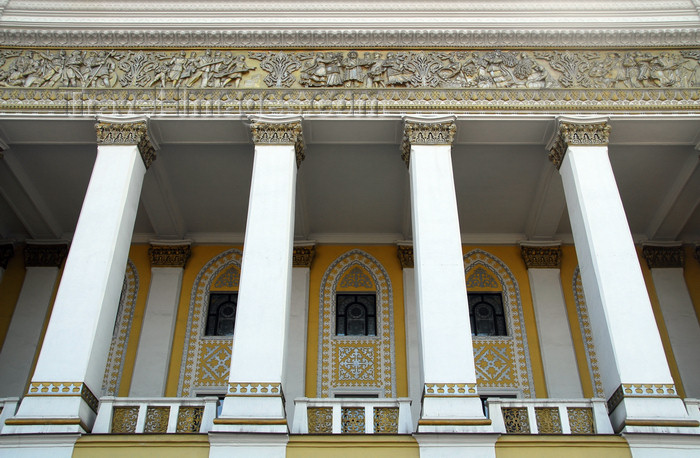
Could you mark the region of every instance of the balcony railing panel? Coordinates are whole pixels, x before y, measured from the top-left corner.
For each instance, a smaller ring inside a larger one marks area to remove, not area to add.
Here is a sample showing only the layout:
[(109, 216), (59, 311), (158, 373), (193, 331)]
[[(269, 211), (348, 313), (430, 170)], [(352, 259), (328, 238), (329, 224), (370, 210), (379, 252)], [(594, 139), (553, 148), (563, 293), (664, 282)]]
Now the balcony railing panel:
[(407, 398), (390, 399), (366, 398), (297, 398), (295, 402), (295, 414), (292, 433), (301, 434), (408, 434), (412, 433), (412, 423), (410, 409), (411, 400)]

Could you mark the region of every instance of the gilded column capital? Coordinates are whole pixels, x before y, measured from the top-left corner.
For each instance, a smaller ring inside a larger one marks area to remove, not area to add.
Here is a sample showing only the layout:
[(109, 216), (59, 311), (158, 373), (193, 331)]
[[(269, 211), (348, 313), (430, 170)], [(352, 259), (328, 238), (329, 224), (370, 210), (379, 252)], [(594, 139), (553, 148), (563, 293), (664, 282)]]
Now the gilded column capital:
[(266, 118), (254, 119), (250, 127), (253, 141), (257, 145), (270, 145), (293, 144), (295, 148), (297, 166), (298, 168), (305, 157), (301, 118), (297, 118), (289, 120), (269, 120)]
[(561, 259), (562, 251), (560, 246), (543, 246), (529, 245), (521, 244), (521, 255), (525, 264), (528, 269), (535, 268), (554, 268), (559, 269), (561, 266)]
[(63, 264), (68, 254), (68, 244), (32, 244), (30, 243), (25, 246), (24, 253), (24, 259), (25, 267), (61, 267)]
[(409, 268), (414, 268), (414, 263), (413, 246), (409, 245), (399, 244), (397, 247), (397, 256), (400, 262), (402, 269)]
[(95, 126), (98, 145), (136, 145), (138, 148), (145, 166), (148, 169), (156, 157), (156, 148), (148, 133), (148, 125), (146, 119), (141, 119), (132, 121), (112, 120), (106, 118), (99, 119)]
[(293, 249), (293, 267), (301, 267), (310, 268), (313, 261), (315, 254), (315, 245), (304, 245), (302, 246), (295, 246)]
[(642, 255), (646, 261), (648, 266), (650, 269), (659, 268), (674, 268), (683, 267), (685, 256), (682, 245), (681, 244), (673, 246), (651, 245), (644, 245), (642, 251)]
[(0, 244), (0, 267), (6, 270), (9, 260), (14, 254), (14, 249), (13, 244), (9, 243), (5, 244)]
[(558, 126), (554, 136), (547, 147), (550, 152), (548, 157), (559, 170), (568, 146), (600, 146), (607, 145), (609, 140), (610, 128), (607, 118), (590, 119), (586, 120), (577, 119), (561, 118), (558, 122)]
[(452, 145), (456, 131), (456, 126), (454, 117), (443, 117), (438, 119), (433, 120), (426, 118), (405, 118), (404, 123), (403, 138), (401, 150), (401, 156), (408, 167), (410, 162), (410, 151), (411, 145)]
[(148, 251), (150, 261), (152, 267), (173, 267), (184, 268), (191, 254), (191, 247), (189, 243), (185, 243), (181, 244), (151, 244)]

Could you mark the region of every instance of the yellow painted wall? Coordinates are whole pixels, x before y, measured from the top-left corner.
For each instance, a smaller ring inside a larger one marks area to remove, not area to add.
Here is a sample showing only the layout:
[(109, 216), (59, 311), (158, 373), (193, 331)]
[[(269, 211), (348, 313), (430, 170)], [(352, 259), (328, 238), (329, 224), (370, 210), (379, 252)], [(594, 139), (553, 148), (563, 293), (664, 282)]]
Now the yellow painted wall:
[(302, 436), (291, 436), (287, 448), (287, 458), (355, 458), (359, 457), (396, 458), (419, 458), (419, 450), (417, 442), (410, 436), (370, 436), (362, 435), (354, 436), (348, 435), (340, 436), (321, 436), (306, 435)]
[(195, 434), (187, 435), (183, 434), (153, 435), (142, 434), (140, 435), (84, 435), (77, 441), (73, 453), (73, 458), (208, 458), (209, 454), (208, 436), (204, 434)]
[(559, 458), (563, 457), (570, 458), (630, 458), (631, 454), (628, 444), (623, 438), (616, 436), (529, 436), (509, 435), (500, 437), (496, 444), (496, 458)]
[(13, 312), (20, 293), (25, 274), (25, 269), (23, 259), (23, 245), (14, 246), (14, 255), (9, 261), (0, 284), (0, 349), (2, 348), (10, 323)]
[(343, 254), (353, 249), (359, 249), (365, 251), (378, 260), (386, 270), (390, 278), (394, 297), (393, 317), (394, 321), (396, 376), (396, 392), (399, 397), (404, 397), (408, 395), (407, 385), (405, 337), (405, 329), (403, 289), (403, 273), (397, 255), (397, 249), (395, 245), (371, 245), (367, 246), (347, 245), (318, 245), (316, 249), (316, 253), (310, 271), (310, 286), (308, 320), (306, 387), (306, 396), (311, 397), (317, 397), (317, 380), (320, 287), (324, 273), (333, 261)]

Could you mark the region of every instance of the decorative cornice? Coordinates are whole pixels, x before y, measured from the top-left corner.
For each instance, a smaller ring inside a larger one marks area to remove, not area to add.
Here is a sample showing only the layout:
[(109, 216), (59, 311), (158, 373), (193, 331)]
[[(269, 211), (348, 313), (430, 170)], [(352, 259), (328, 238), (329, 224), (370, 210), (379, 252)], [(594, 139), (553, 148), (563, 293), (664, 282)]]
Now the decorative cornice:
[(607, 121), (600, 122), (560, 120), (557, 131), (553, 140), (549, 146), (550, 153), (549, 158), (559, 170), (562, 163), (566, 151), (569, 146), (596, 146), (607, 145), (609, 140), (610, 126)]
[(80, 396), (90, 408), (95, 412), (98, 410), (99, 402), (97, 398), (89, 387), (84, 382), (31, 382), (26, 396), (57, 396), (61, 397), (66, 396)]
[(156, 156), (155, 148), (148, 134), (148, 126), (146, 121), (126, 122), (114, 122), (100, 121), (95, 124), (98, 145), (136, 145), (138, 148), (145, 166), (148, 169)]
[(254, 121), (250, 126), (253, 142), (257, 145), (268, 145), (293, 144), (295, 148), (297, 167), (299, 167), (305, 156), (301, 121), (283, 122), (276, 122)]
[(429, 120), (411, 120), (407, 119), (404, 123), (404, 132), (401, 150), (401, 156), (408, 167), (410, 160), (410, 150), (412, 145), (451, 145), (453, 141), (456, 130), (456, 125), (453, 118), (447, 121), (437, 120), (433, 122)]
[(611, 414), (624, 398), (648, 398), (671, 397), (678, 397), (677, 391), (674, 384), (621, 384), (612, 395), (607, 402), (608, 408), (608, 412)]
[(68, 254), (68, 244), (27, 244), (23, 250), (25, 267), (61, 267), (63, 264)]
[(477, 383), (426, 383), (424, 386), (423, 397), (474, 397), (478, 396)]
[(188, 47), (196, 48), (217, 47), (246, 48), (278, 48), (301, 49), (348, 46), (360, 49), (375, 48), (422, 48), (429, 47), (452, 48), (530, 48), (534, 46), (560, 49), (570, 47), (593, 48), (609, 48), (613, 47), (640, 48), (648, 47), (663, 48), (692, 46), (700, 41), (700, 27), (672, 28), (631, 28), (607, 30), (603, 29), (544, 29), (513, 30), (509, 29), (464, 29), (458, 30), (420, 29), (400, 29), (384, 27), (379, 30), (364, 29), (346, 30), (329, 29), (277, 30), (245, 29), (241, 30), (221, 29), (210, 30), (198, 26), (196, 30), (106, 29), (73, 28), (69, 30), (44, 28), (40, 29), (15, 27), (0, 30), (0, 46), (61, 48), (66, 47), (145, 48), (162, 49)]
[(10, 258), (14, 255), (14, 248), (13, 244), (10, 243), (6, 244), (0, 244), (0, 268), (6, 269)]
[(184, 268), (191, 254), (191, 248), (189, 244), (166, 245), (152, 244), (149, 248), (148, 252), (152, 268), (153, 267), (173, 267)]
[(401, 265), (402, 269), (409, 268), (414, 268), (414, 263), (413, 246), (409, 245), (397, 245), (397, 255)]
[(561, 264), (561, 259), (562, 251), (560, 246), (537, 246), (521, 245), (521, 254), (527, 268), (560, 268)]
[(310, 268), (314, 258), (315, 254), (315, 247), (311, 245), (309, 246), (295, 246), (293, 249), (293, 267), (299, 267)]
[(675, 246), (666, 246), (644, 245), (642, 251), (642, 255), (646, 261), (648, 266), (650, 269), (661, 268), (682, 268), (684, 265), (685, 255), (683, 247), (681, 245)]

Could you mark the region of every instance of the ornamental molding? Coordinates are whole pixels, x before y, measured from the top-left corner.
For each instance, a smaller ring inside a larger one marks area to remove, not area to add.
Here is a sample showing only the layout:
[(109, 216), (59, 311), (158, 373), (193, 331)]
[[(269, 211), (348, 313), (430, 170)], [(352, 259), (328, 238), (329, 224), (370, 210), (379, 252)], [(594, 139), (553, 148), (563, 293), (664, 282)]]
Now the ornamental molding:
[(577, 119), (561, 118), (558, 123), (558, 129), (548, 147), (550, 153), (548, 157), (554, 164), (559, 169), (569, 146), (606, 146), (609, 140), (610, 126), (607, 119)]
[(283, 397), (282, 387), (280, 383), (245, 383), (229, 382), (227, 392), (227, 396), (237, 396), (260, 397)]
[(419, 118), (407, 118), (404, 123), (404, 130), (401, 148), (401, 156), (408, 167), (410, 162), (411, 146), (416, 145), (452, 145), (456, 131), (456, 125), (453, 117), (449, 117), (446, 121), (445, 118), (432, 120), (428, 118), (423, 119)]
[(56, 267), (60, 268), (63, 264), (68, 254), (68, 244), (27, 244), (23, 252), (25, 267)]
[(13, 244), (10, 243), (6, 244), (0, 244), (0, 268), (6, 269), (9, 261), (14, 255), (14, 248)]
[(80, 396), (86, 404), (96, 413), (98, 408), (99, 400), (84, 382), (31, 382), (30, 386), (27, 392), (26, 396)]
[(125, 121), (111, 121), (99, 119), (95, 126), (98, 145), (136, 145), (138, 148), (145, 166), (148, 169), (153, 161), (156, 157), (156, 152), (154, 144), (148, 134), (148, 125), (146, 120), (141, 120), (133, 122)]
[(414, 260), (413, 245), (397, 245), (397, 255), (402, 268), (402, 269), (409, 268), (414, 268)]
[(265, 120), (255, 120), (250, 126), (253, 142), (257, 145), (275, 145), (294, 144), (297, 166), (298, 168), (305, 157), (301, 120), (286, 122), (269, 122)]
[(191, 254), (191, 246), (187, 244), (167, 245), (153, 244), (149, 248), (148, 253), (152, 268), (153, 267), (173, 267), (184, 268)]
[(548, 268), (559, 269), (561, 265), (561, 261), (562, 251), (560, 246), (545, 246), (521, 245), (521, 255), (525, 264), (528, 269), (533, 268)]
[(621, 384), (607, 401), (608, 407), (608, 412), (612, 413), (619, 404), (626, 398), (653, 398), (668, 397), (677, 398), (678, 396), (676, 388), (674, 384)]
[(424, 383), (423, 397), (477, 397), (478, 395), (476, 383)]
[(646, 261), (648, 266), (650, 269), (661, 268), (681, 268), (684, 266), (685, 254), (682, 245), (672, 246), (666, 246), (644, 245), (642, 251), (642, 255)]
[(293, 249), (293, 267), (310, 268), (315, 254), (315, 246), (295, 246)]
[(422, 48), (426, 47), (455, 48), (529, 48), (533, 47), (562, 48), (572, 47), (591, 48), (625, 47), (629, 48), (650, 47), (659, 48), (695, 46), (700, 40), (700, 27), (686, 27), (626, 28), (620, 31), (619, 24), (610, 29), (542, 29), (535, 27), (517, 30), (468, 27), (444, 31), (444, 22), (433, 28), (419, 28), (413, 29), (393, 28), (384, 24), (374, 29), (341, 30), (322, 28), (291, 30), (242, 29), (238, 30), (224, 29), (202, 30), (201, 25), (187, 29), (178, 18), (180, 30), (160, 30), (136, 28), (127, 31), (123, 28), (99, 29), (72, 28), (68, 30), (59, 28), (7, 27), (0, 31), (0, 46), (60, 48), (66, 47), (143, 48), (169, 49), (185, 47), (278, 48), (302, 49), (351, 46), (360, 49), (380, 47), (385, 48)]

